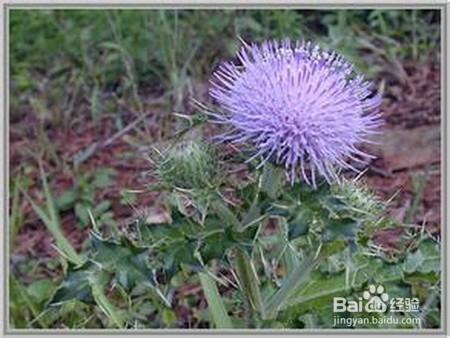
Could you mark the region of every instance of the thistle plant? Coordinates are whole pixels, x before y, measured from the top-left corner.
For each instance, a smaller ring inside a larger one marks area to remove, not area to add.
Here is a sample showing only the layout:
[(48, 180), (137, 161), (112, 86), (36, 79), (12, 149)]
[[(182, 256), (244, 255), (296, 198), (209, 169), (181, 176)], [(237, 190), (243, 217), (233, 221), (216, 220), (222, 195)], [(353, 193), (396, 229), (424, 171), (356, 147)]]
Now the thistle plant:
[[(358, 297), (366, 285), (381, 282), (392, 296), (423, 292), (424, 285), (438, 292), (439, 264), (439, 244), (421, 232), (409, 233), (408, 246), (403, 255), (387, 262), (370, 248), (371, 239), (379, 228), (396, 225), (385, 213), (385, 205), (360, 182), (343, 176), (342, 169), (358, 170), (351, 164), (372, 157), (357, 147), (378, 131), (382, 121), (379, 111), (380, 96), (372, 90), (373, 85), (363, 79), (343, 57), (303, 42), (271, 41), (260, 44), (244, 45), (238, 53), (238, 63), (225, 62), (213, 75), (210, 93), (220, 107), (203, 110), (212, 123), (220, 124), (226, 130), (217, 136), (217, 151), (211, 151), (212, 140), (191, 140), (185, 134), (155, 156), (155, 171), (162, 184), (158, 185), (164, 210), (170, 214), (166, 222), (151, 223), (144, 217), (137, 219), (130, 228), (109, 237), (93, 232), (90, 250), (80, 266), (69, 266), (67, 277), (48, 306), (57, 306), (71, 297), (92, 304), (93, 299), (102, 310), (105, 297), (94, 297), (106, 289), (128, 294), (130, 302), (144, 304), (151, 297), (151, 315), (132, 317), (138, 309), (122, 310), (118, 316), (114, 304), (108, 304), (105, 312), (113, 324), (126, 327), (160, 327), (177, 326), (176, 319), (168, 324), (168, 314), (177, 305), (173, 296), (182, 282), (200, 284), (206, 301), (207, 317), (193, 317), (198, 325), (215, 328), (275, 328), (334, 328), (330, 314), (334, 296)], [(422, 314), (423, 322), (436, 320), (437, 297), (420, 299), (428, 305)], [(222, 143), (240, 144), (238, 155), (219, 156)], [(245, 164), (246, 182), (237, 185), (230, 177), (233, 171)], [(79, 285), (75, 293), (71, 285)], [(426, 260), (427, 269), (420, 267)]]

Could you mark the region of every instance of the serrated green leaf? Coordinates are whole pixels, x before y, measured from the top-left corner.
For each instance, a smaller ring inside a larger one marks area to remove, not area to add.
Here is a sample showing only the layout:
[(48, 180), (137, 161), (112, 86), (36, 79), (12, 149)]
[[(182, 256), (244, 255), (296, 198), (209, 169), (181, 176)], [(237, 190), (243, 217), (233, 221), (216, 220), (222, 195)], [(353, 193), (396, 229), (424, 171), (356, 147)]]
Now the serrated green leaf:
[(71, 302), (77, 300), (90, 304), (95, 304), (89, 283), (89, 276), (96, 272), (99, 269), (91, 262), (87, 261), (82, 265), (78, 267), (74, 267), (73, 265), (69, 265), (68, 273), (61, 285), (58, 288), (50, 301), (49, 300), (48, 306), (58, 306), (64, 304), (62, 303)]
[(114, 325), (121, 329), (124, 325), (124, 320), (119, 312), (106, 296), (104, 292), (105, 286), (110, 282), (111, 276), (107, 271), (103, 270), (96, 264), (91, 261), (87, 261), (82, 265), (76, 267), (70, 263), (68, 270), (67, 275), (61, 284), (56, 290), (49, 302), (47, 303), (47, 307), (61, 307), (76, 300), (87, 304), (96, 305), (102, 310)]
[(345, 273), (333, 274), (325, 274), (317, 271), (312, 274), (309, 282), (297, 292), (295, 296), (289, 301), (288, 306), (299, 304), (301, 304), (307, 309), (314, 307), (320, 307), (322, 302), (327, 303), (324, 305), (330, 305), (333, 296), (341, 295), (350, 289), (350, 285), (346, 283)]
[(358, 298), (362, 289), (369, 282), (384, 285), (385, 287), (391, 283), (397, 283), (405, 279), (400, 264), (389, 264), (385, 263), (379, 258), (367, 256), (359, 252), (351, 254), (350, 261), (345, 263), (346, 267), (344, 271), (337, 273), (330, 273), (322, 271), (314, 271), (310, 276), (308, 283), (304, 284), (290, 299), (281, 316), (290, 320), (303, 314), (313, 311), (320, 314), (320, 318), (330, 324), (327, 326), (331, 327), (332, 319), (327, 317), (332, 311), (333, 297), (339, 296), (344, 297), (354, 295)]
[(330, 219), (326, 222), (324, 238), (326, 240), (330, 240), (341, 237), (346, 238), (354, 238), (358, 229), (360, 225), (359, 221), (348, 218)]
[(103, 269), (114, 273), (117, 280), (125, 289), (130, 289), (137, 284), (143, 284), (153, 288), (154, 285), (154, 274), (147, 264), (147, 260), (149, 253), (148, 248), (139, 248), (135, 246), (129, 241), (123, 238), (121, 243), (105, 240), (93, 233), (91, 239), (91, 244), (93, 249), (92, 260), (99, 264)]
[(294, 217), (290, 220), (289, 221), (289, 232), (288, 236), (289, 240), (292, 240), (308, 233), (312, 218), (312, 215), (309, 210), (299, 210)]

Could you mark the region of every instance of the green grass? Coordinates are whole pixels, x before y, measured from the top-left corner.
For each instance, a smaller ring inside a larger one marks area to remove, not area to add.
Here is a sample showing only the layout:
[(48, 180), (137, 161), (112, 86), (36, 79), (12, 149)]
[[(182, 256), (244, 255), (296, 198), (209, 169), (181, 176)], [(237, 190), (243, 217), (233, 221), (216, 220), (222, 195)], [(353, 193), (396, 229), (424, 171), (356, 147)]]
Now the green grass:
[(53, 198), (53, 195), (49, 187), (46, 175), (41, 166), (40, 170), (41, 172), (41, 177), (45, 198), (46, 206), (44, 207), (39, 206), (29, 195), (26, 191), (22, 191), (24, 195), (49, 232), (51, 233), (55, 240), (58, 251), (61, 255), (73, 264), (80, 265), (83, 263), (83, 259), (77, 253), (71, 244), (65, 236), (62, 229), (59, 215), (56, 204)]
[(372, 64), (358, 58), (361, 48), (370, 50), (394, 64), (405, 59), (420, 60), (437, 59), (439, 40), (439, 18), (437, 12), (421, 10), (366, 11), (362, 10), (349, 11), (225, 10), (194, 11), (190, 10), (168, 11), (144, 10), (11, 10), (10, 15), (10, 44), (13, 105), (32, 104), (32, 98), (46, 108), (52, 110), (51, 120), (62, 123), (78, 112), (73, 102), (83, 98), (87, 101), (92, 118), (110, 112), (105, 93), (114, 92), (117, 97), (125, 97), (134, 111), (143, 111), (149, 93), (169, 92), (171, 110), (181, 112), (184, 100), (192, 89), (193, 81), (205, 81), (218, 60), (232, 56), (239, 36), (247, 40), (261, 40), (271, 38), (311, 39), (320, 41), (325, 45), (338, 49), (364, 69)]

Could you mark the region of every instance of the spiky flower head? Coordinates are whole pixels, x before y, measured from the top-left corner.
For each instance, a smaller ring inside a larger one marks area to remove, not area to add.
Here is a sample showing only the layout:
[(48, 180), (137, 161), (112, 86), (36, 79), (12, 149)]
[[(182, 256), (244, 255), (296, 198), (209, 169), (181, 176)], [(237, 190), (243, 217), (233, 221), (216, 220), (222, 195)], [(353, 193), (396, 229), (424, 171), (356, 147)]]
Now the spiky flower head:
[(249, 161), (262, 156), (261, 166), (267, 161), (284, 166), (292, 183), (302, 176), (308, 184), (316, 185), (316, 172), (330, 183), (338, 178), (337, 173), (342, 167), (355, 170), (348, 161), (362, 161), (371, 156), (357, 149), (357, 144), (367, 140), (381, 124), (379, 109), (381, 98), (371, 90), (372, 84), (361, 75), (356, 74), (352, 65), (336, 53), (323, 50), (309, 42), (301, 42), (291, 43), (288, 39), (281, 42), (268, 41), (261, 44), (243, 45), (237, 55), (238, 63), (224, 62), (212, 76), (210, 94), (223, 108), (224, 114), (213, 114), (213, 122), (229, 125), (229, 130), (218, 137), (218, 140), (252, 144), (257, 149)]

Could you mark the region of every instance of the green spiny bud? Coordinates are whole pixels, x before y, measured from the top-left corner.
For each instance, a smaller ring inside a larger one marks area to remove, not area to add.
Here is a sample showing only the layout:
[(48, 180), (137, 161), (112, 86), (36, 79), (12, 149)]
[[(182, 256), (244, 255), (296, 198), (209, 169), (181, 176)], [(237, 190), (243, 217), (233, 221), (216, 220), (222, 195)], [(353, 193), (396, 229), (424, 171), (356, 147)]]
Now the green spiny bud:
[(345, 205), (347, 210), (353, 213), (358, 214), (363, 217), (366, 216), (373, 216), (377, 215), (382, 211), (383, 205), (381, 201), (365, 186), (354, 181), (349, 181), (345, 180), (339, 185), (334, 185), (332, 188), (332, 195), (339, 200)]
[(162, 181), (175, 188), (190, 189), (202, 189), (212, 185), (217, 173), (216, 166), (216, 162), (213, 156), (212, 150), (204, 143), (197, 141), (188, 140), (176, 144), (170, 147), (161, 153), (157, 162), (157, 172)]

